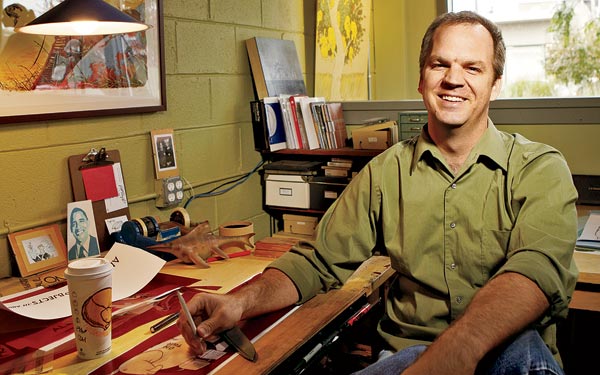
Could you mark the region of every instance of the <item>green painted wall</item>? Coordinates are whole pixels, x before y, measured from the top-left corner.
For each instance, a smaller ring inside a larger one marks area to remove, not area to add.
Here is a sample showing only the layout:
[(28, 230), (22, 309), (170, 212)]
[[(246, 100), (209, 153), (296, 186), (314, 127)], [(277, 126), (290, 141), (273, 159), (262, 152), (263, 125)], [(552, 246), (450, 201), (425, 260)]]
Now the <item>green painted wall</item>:
[(379, 100), (420, 99), (420, 95), (417, 90), (419, 75), (418, 63), (421, 39), (428, 25), (438, 14), (435, 0), (415, 1), (400, 0), (396, 1), (380, 0), (373, 0), (373, 39), (374, 43), (371, 63), (372, 75), (372, 100)]
[[(155, 205), (154, 174), (149, 134), (152, 129), (174, 128), (175, 146), (181, 174), (197, 193), (212, 189), (223, 181), (240, 175), (252, 169), (260, 161), (260, 155), (254, 151), (250, 119), (249, 103), (254, 97), (244, 40), (256, 36), (289, 39), (296, 43), (308, 86), (312, 90), (313, 72), (313, 62), (314, 38), (314, 1), (290, 0), (165, 0), (164, 5), (167, 99), (168, 111), (159, 113), (78, 119), (73, 120), (0, 125), (0, 163), (3, 172), (0, 181), (0, 277), (14, 275), (17, 270), (11, 264), (7, 233), (55, 223), (59, 224), (66, 240), (66, 207), (73, 199), (67, 163), (68, 156), (87, 153), (91, 148), (119, 149), (130, 208), (131, 217), (154, 215), (167, 220), (171, 209), (157, 209)], [(252, 220), (259, 239), (269, 234), (269, 219), (262, 209), (262, 192), (259, 177), (255, 175), (244, 184), (220, 197), (195, 199), (188, 208), (193, 221), (209, 220), (213, 229), (222, 223), (234, 220)]]

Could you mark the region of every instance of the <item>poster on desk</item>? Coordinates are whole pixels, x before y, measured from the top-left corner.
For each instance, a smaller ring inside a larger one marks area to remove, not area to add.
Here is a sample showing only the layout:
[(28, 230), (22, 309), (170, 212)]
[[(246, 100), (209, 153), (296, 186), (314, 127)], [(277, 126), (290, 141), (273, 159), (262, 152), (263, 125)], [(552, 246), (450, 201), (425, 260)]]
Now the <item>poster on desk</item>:
[[(201, 375), (211, 375), (228, 363), (237, 354), (223, 342), (219, 341), (208, 345), (209, 349), (201, 356), (194, 356), (178, 330), (177, 326), (173, 325), (151, 336), (133, 348), (93, 371), (90, 375), (101, 375), (105, 374), (118, 375), (122, 374), (137, 375), (184, 375), (188, 374)], [(278, 311), (242, 322), (240, 327), (249, 339), (253, 342), (276, 325), (294, 310), (293, 306)], [(184, 294), (185, 299), (191, 298), (189, 294)]]
[[(6, 311), (0, 311), (0, 319), (10, 320), (12, 327), (4, 327), (9, 330), (0, 332), (0, 374), (24, 372), (50, 365), (52, 360), (74, 354), (76, 350), (74, 339), (72, 319), (70, 316), (59, 319), (38, 321), (30, 320), (24, 322), (25, 316), (9, 316), (10, 312)], [(197, 280), (179, 276), (159, 274), (141, 290), (126, 298), (113, 302), (112, 338), (115, 339), (127, 334), (136, 328), (178, 311), (180, 307), (179, 303), (172, 291)], [(183, 293), (189, 298), (200, 290), (197, 288), (186, 288)], [(19, 324), (24, 324), (25, 328), (19, 329)], [(48, 352), (54, 354), (49, 356), (43, 355)]]

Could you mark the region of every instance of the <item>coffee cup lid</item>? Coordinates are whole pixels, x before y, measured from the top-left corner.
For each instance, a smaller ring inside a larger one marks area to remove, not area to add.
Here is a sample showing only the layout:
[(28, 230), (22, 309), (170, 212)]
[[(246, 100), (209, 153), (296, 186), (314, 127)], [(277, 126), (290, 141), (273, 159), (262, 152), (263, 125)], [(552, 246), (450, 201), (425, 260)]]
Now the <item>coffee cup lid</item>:
[(68, 274), (70, 276), (91, 276), (96, 275), (110, 271), (112, 271), (112, 265), (107, 259), (103, 258), (82, 258), (69, 263), (65, 274)]

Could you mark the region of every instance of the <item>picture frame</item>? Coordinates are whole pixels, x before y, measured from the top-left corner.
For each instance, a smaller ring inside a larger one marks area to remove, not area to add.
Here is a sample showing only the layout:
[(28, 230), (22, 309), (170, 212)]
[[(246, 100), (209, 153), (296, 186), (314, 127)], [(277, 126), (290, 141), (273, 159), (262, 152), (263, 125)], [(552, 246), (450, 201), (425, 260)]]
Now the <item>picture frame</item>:
[(156, 179), (162, 179), (179, 175), (176, 157), (173, 133), (173, 129), (151, 130), (152, 150), (154, 161)]
[(6, 42), (0, 52), (0, 68), (0, 78), (0, 124), (113, 115), (153, 112), (166, 110), (166, 91), (164, 57), (162, 0), (142, 0), (134, 3), (135, 8), (125, 10), (128, 14), (151, 26), (148, 30), (137, 33), (79, 37), (30, 35), (15, 32), (13, 28), (27, 23), (45, 12), (58, 3), (41, 0), (5, 0), (2, 4), (3, 17), (0, 26), (0, 36)]
[(25, 277), (67, 265), (67, 255), (65, 242), (60, 231), (58, 224), (54, 224), (46, 226), (8, 234), (9, 240), (14, 253), (21, 276)]

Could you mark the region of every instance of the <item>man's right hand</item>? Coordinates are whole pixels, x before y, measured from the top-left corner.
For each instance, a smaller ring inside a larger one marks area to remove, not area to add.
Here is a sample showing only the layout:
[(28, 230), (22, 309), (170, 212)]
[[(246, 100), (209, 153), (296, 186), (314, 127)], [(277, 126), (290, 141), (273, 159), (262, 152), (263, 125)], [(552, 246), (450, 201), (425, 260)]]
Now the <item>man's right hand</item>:
[(196, 332), (193, 331), (185, 315), (181, 312), (177, 324), (184, 338), (195, 354), (202, 354), (207, 350), (206, 340), (211, 340), (215, 338), (219, 332), (233, 327), (241, 319), (242, 313), (241, 307), (234, 296), (228, 295), (218, 295), (207, 293), (197, 293), (187, 304), (190, 312), (194, 319), (196, 326)]
[(195, 354), (203, 354), (207, 349), (205, 340), (212, 340), (221, 332), (235, 326), (240, 320), (278, 310), (296, 303), (299, 298), (295, 285), (284, 273), (276, 269), (267, 269), (258, 279), (246, 285), (232, 294), (224, 295), (218, 295), (207, 293), (199, 293), (187, 302), (188, 307), (197, 327), (196, 332), (192, 330), (185, 314), (181, 313), (177, 323), (182, 335)]

